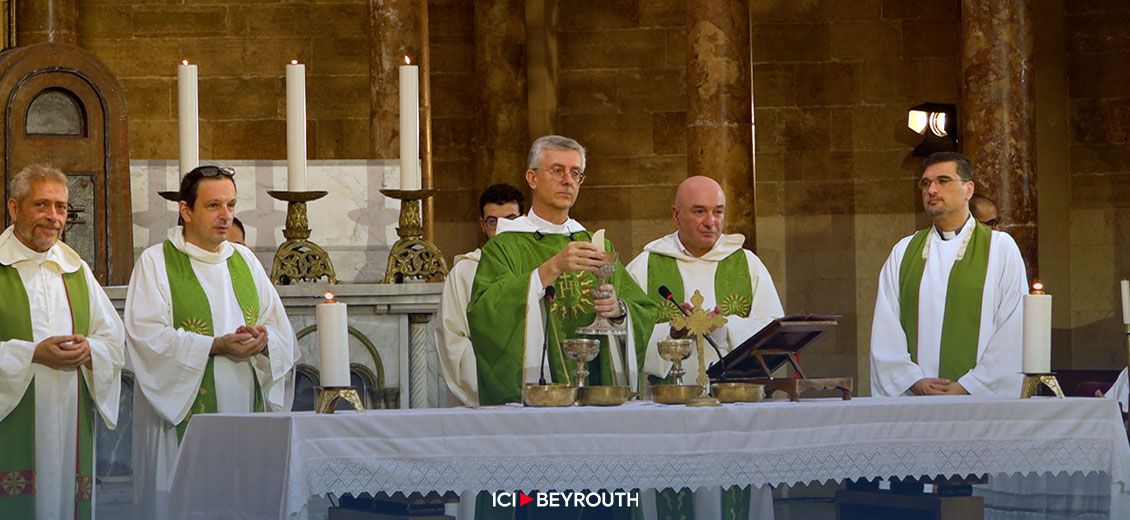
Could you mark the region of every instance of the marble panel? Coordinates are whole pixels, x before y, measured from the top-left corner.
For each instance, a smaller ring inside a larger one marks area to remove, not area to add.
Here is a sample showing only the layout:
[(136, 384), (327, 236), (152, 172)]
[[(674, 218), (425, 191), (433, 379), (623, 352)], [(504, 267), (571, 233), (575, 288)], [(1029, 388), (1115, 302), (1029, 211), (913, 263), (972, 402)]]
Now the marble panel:
[[(385, 197), (378, 191), (384, 187), (397, 187), (399, 182), (397, 161), (342, 160), (338, 161), (309, 161), (307, 173), (308, 190), (327, 190), (327, 197), (308, 203), (307, 209), (313, 241), (329, 252), (339, 279), (344, 282), (371, 282), (382, 278), (387, 261), (387, 252), (397, 238), (395, 231), (399, 213), (399, 201)], [(287, 172), (285, 161), (214, 161), (236, 168), (235, 179), (238, 191), (237, 214), (247, 229), (247, 243), (269, 269), (278, 246), (285, 240), (282, 234), (286, 212), (286, 203), (271, 198), (266, 191), (285, 189)], [(164, 240), (177, 219), (175, 205), (160, 198), (158, 191), (176, 191), (180, 185), (176, 161), (131, 161), (131, 182), (135, 253)]]

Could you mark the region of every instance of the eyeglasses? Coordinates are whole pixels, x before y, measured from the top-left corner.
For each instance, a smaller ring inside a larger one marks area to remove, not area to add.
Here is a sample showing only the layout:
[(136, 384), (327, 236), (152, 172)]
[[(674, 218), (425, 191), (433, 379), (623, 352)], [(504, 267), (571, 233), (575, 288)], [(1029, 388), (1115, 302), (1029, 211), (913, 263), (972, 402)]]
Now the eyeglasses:
[(560, 181), (564, 180), (566, 173), (578, 184), (582, 184), (586, 177), (580, 168), (567, 169), (559, 165), (549, 169), (536, 169), (536, 171), (544, 171), (550, 174), (555, 180)]
[(940, 188), (946, 188), (950, 183), (960, 180), (945, 175), (941, 175), (933, 179), (926, 178), (924, 177), (917, 180), (916, 185), (919, 189), (924, 190), (928, 189), (932, 184), (936, 182)]
[(203, 177), (215, 177), (219, 176), (234, 177), (235, 171), (233, 168), (216, 166), (203, 166), (196, 169), (198, 170)]

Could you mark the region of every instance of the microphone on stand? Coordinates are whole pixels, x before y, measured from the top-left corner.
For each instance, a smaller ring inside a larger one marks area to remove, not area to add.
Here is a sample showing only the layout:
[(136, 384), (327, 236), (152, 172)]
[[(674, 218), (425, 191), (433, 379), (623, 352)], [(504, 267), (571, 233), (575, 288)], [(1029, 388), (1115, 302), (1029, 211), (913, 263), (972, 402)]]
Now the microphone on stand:
[[(680, 305), (675, 301), (672, 292), (664, 285), (660, 285), (658, 288), (658, 292), (660, 296), (674, 304), (684, 316), (689, 316), (688, 312)], [(708, 334), (702, 335), (717, 353), (720, 364), (724, 356), (723, 356), (720, 349), (712, 338)], [(726, 380), (725, 364), (721, 364), (721, 371), (720, 380)]]
[(555, 295), (555, 287), (551, 285), (545, 288), (544, 301), (544, 306), (546, 314), (546, 324), (543, 341), (543, 348), (540, 369), (539, 385), (546, 385), (545, 370), (546, 353), (548, 349), (549, 321), (551, 313), (550, 305)]

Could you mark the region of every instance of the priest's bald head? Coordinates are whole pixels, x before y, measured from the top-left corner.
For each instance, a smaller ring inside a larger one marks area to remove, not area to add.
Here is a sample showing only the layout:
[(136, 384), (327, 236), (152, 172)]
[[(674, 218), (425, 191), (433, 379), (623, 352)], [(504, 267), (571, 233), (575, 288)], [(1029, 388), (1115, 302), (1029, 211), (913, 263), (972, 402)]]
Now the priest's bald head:
[(11, 181), (10, 196), (7, 202), (9, 214), (13, 224), (15, 237), (25, 246), (37, 252), (47, 252), (61, 237), (67, 217), (68, 199), (68, 191), (66, 175), (56, 168), (45, 164), (35, 164), (18, 171)]
[(725, 195), (720, 185), (713, 179), (703, 176), (694, 176), (686, 179), (678, 187), (672, 210), (673, 219), (678, 226), (678, 237), (684, 248), (696, 257), (700, 257), (711, 250), (722, 234), (725, 214)]
[(569, 209), (574, 205), (581, 185), (585, 178), (584, 172), (586, 164), (585, 149), (575, 140), (563, 136), (549, 135), (538, 138), (531, 146), (528, 156), (528, 168), (525, 174), (525, 178), (532, 192), (531, 210), (540, 217), (555, 223), (564, 223), (568, 218)]

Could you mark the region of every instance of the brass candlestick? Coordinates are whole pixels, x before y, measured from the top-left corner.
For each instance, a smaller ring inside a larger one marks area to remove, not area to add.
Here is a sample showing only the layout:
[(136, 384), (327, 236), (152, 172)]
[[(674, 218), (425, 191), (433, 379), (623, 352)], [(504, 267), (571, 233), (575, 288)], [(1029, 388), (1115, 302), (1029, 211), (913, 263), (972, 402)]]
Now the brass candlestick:
[(353, 408), (358, 412), (364, 411), (359, 395), (356, 390), (350, 387), (319, 387), (317, 390), (317, 395), (315, 407), (315, 412), (319, 414), (333, 414), (336, 409), (336, 402), (340, 399), (344, 399), (353, 405)]
[(716, 329), (726, 324), (727, 319), (718, 314), (706, 312), (702, 307), (704, 298), (697, 289), (690, 300), (692, 308), (686, 316), (680, 315), (674, 316), (671, 320), (672, 328), (685, 329), (687, 333), (695, 337), (698, 357), (698, 373), (697, 384), (702, 387), (702, 394), (690, 400), (687, 406), (720, 406), (720, 401), (709, 395), (707, 387), (709, 380), (706, 373), (704, 337)]
[(447, 264), (439, 248), (423, 238), (423, 224), (421, 216), (421, 201), (431, 197), (439, 191), (432, 189), (413, 190), (381, 189), (381, 194), (402, 201), (397, 231), (399, 238), (390, 251), (386, 275), (382, 283), (403, 283), (410, 280), (425, 281), (437, 276), (444, 277), (448, 271)]
[(283, 233), (286, 240), (278, 249), (274, 258), (270, 278), (273, 283), (285, 285), (301, 281), (314, 282), (325, 276), (331, 285), (337, 283), (336, 275), (328, 253), (320, 246), (308, 240), (311, 234), (308, 221), (306, 203), (324, 197), (327, 191), (267, 191), (271, 197), (288, 203), (286, 222)]
[(1056, 397), (1061, 398), (1065, 397), (1054, 373), (1035, 373), (1031, 374), (1025, 373), (1021, 393), (1021, 398), (1026, 399), (1036, 395), (1039, 385), (1043, 384), (1053, 392)]

